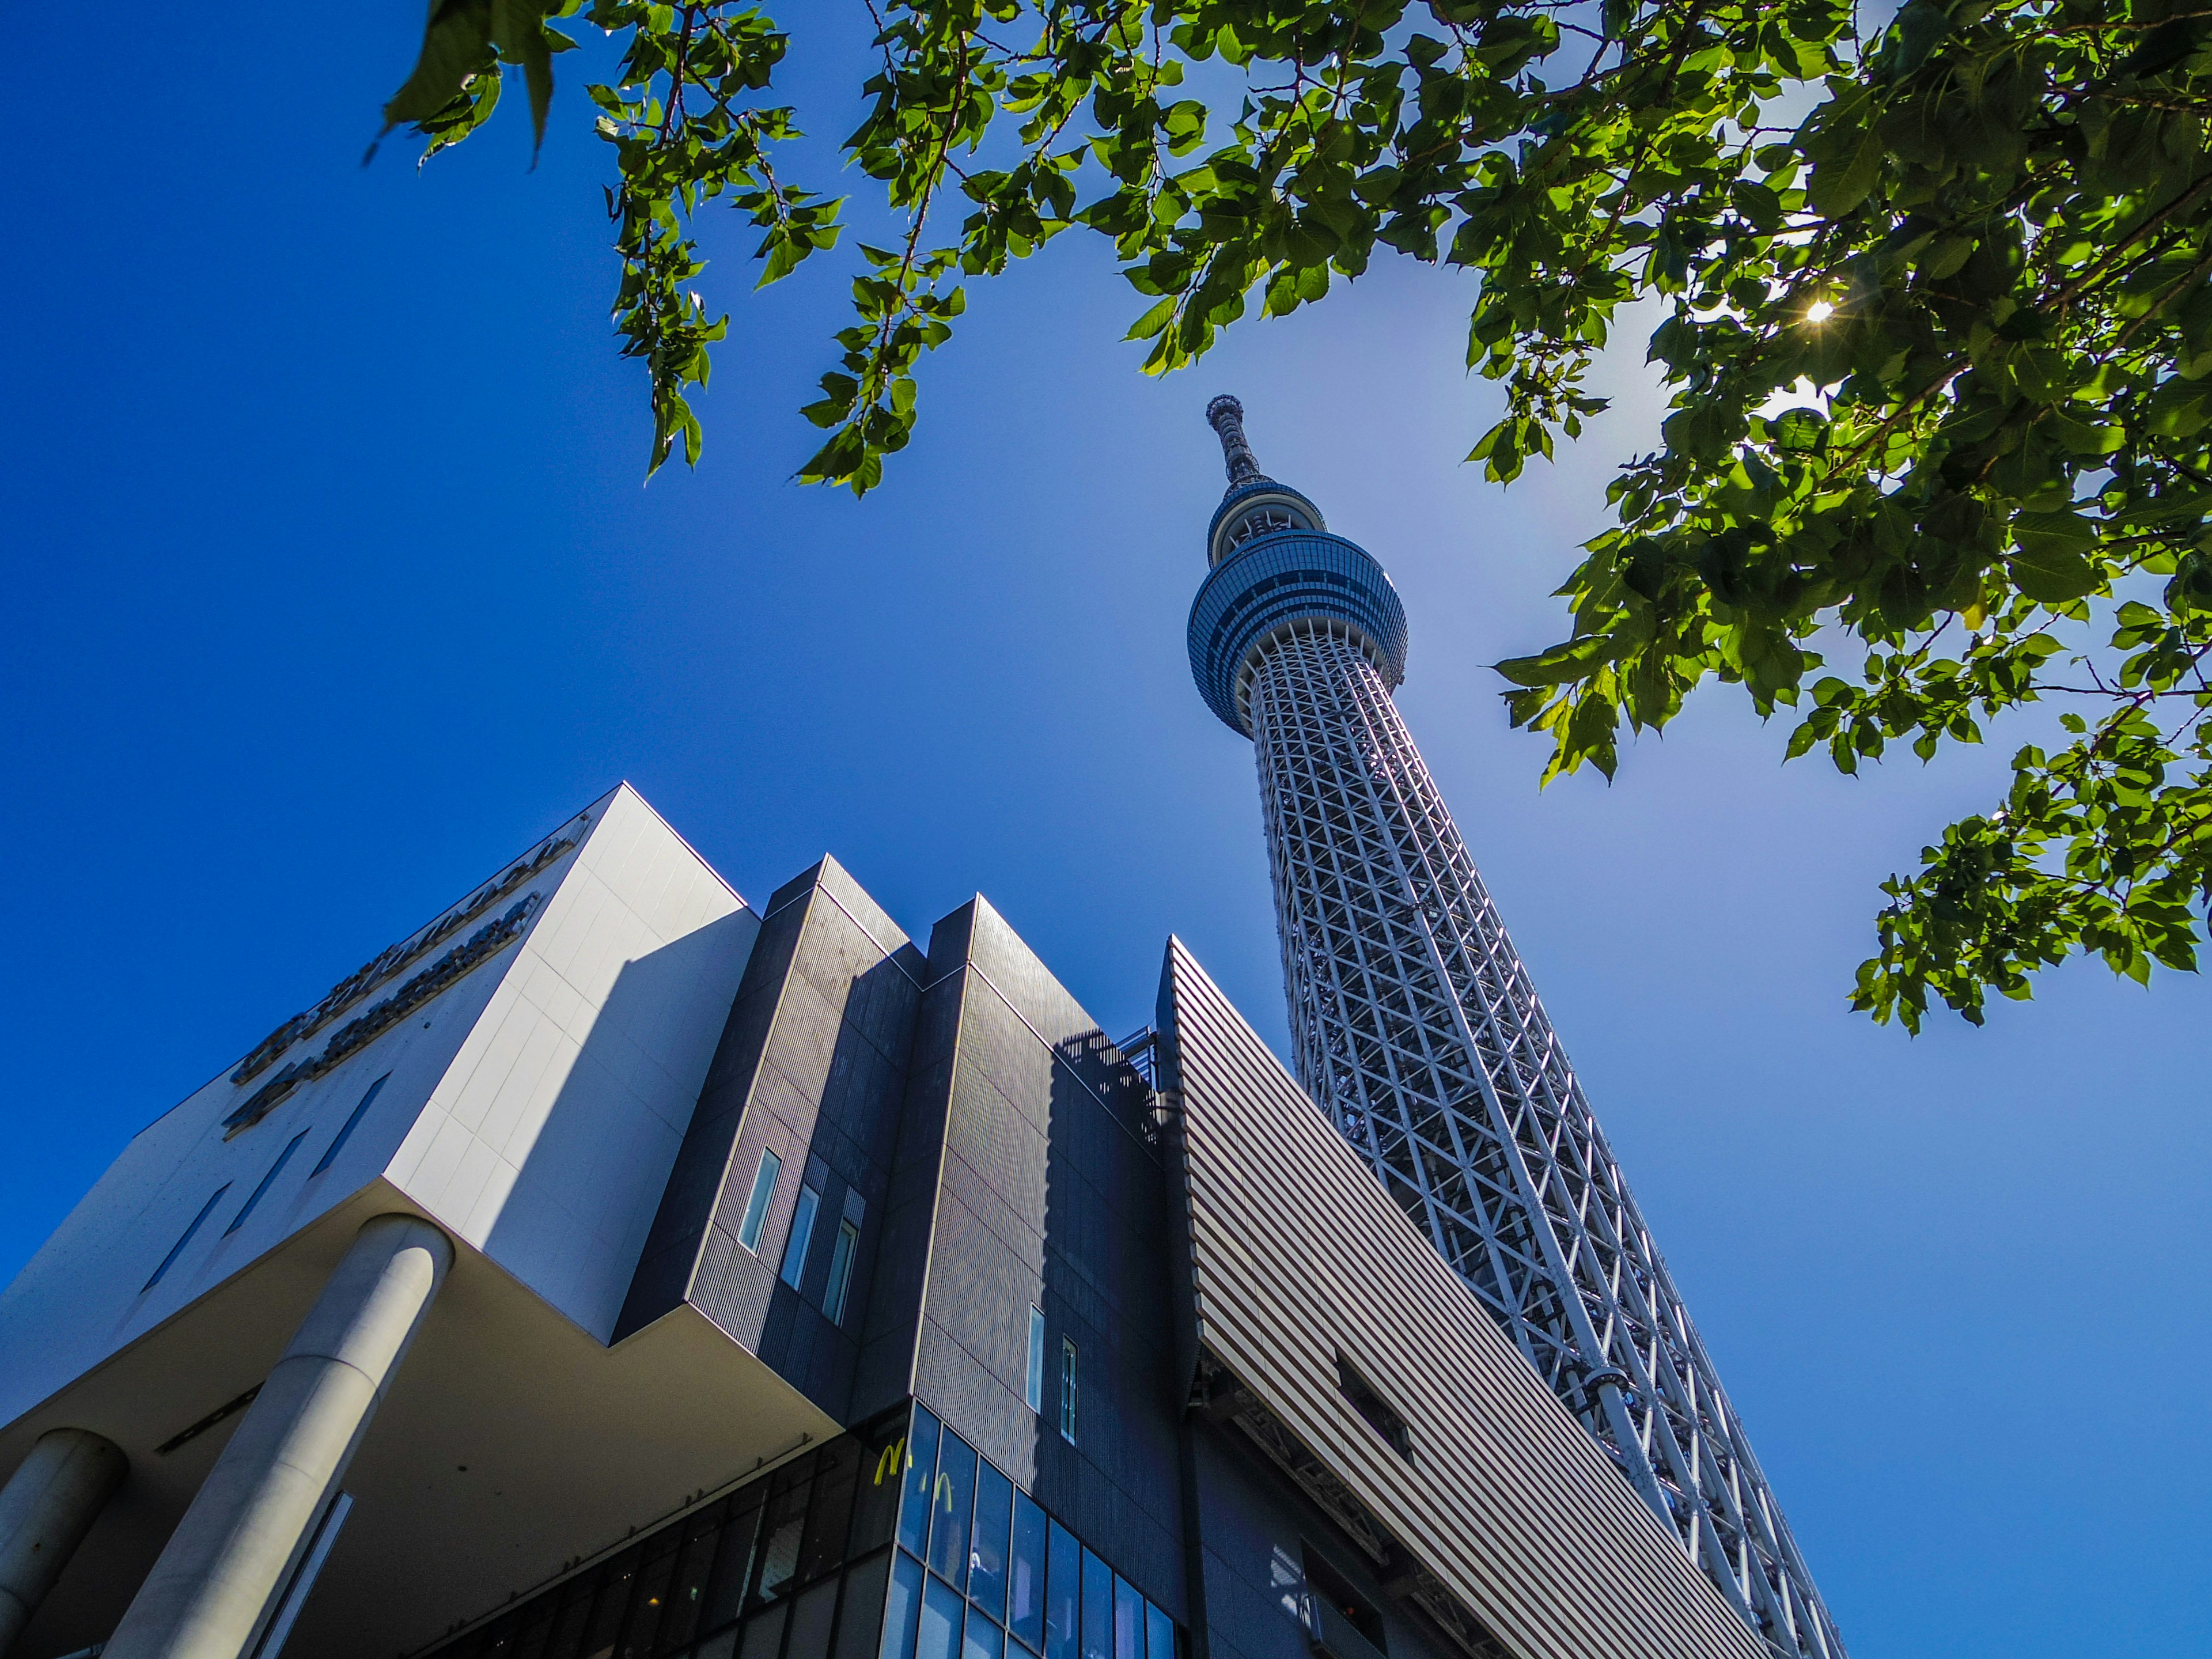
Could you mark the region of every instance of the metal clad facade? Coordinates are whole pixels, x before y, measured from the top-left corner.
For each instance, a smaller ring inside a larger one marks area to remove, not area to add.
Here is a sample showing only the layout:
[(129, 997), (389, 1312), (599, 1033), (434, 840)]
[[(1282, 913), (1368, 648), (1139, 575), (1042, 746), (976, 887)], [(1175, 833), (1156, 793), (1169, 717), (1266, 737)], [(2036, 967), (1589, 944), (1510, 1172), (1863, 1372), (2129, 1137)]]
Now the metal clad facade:
[[(1321, 1460), (1395, 1536), (1507, 1646), (1527, 1659), (1681, 1659), (1692, 1655), (1763, 1659), (1766, 1650), (1653, 1516), (1182, 945), (1170, 941), (1161, 1017), (1180, 1113), (1199, 1342)], [(1409, 1464), (1354, 1410), (1338, 1384), (1340, 1353), (1406, 1419), (1414, 1449)]]

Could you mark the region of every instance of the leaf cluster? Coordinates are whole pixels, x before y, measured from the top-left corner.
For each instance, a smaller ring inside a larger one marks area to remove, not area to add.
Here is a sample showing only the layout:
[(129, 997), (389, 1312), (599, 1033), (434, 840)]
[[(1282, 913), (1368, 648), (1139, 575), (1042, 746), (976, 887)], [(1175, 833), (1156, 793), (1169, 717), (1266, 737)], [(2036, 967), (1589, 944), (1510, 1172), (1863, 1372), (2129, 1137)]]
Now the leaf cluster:
[[(1309, 306), (1365, 271), (1379, 248), (1476, 274), (1466, 362), (1502, 386), (1504, 410), (1468, 457), (1507, 483), (1604, 407), (1584, 384), (1624, 303), (1655, 299), (1663, 313), (1648, 349), (1673, 399), (1658, 441), (1611, 483), (1612, 520), (1561, 589), (1572, 623), (1557, 646), (1501, 665), (1511, 719), (1551, 738), (1550, 778), (1589, 763), (1611, 776), (1621, 730), (1663, 726), (1707, 680), (1741, 685), (1761, 716), (1792, 710), (1791, 757), (1820, 751), (1846, 773), (1904, 741), (1925, 762), (2027, 703), (2058, 702), (2067, 743), (2020, 749), (2002, 808), (1953, 826), (1888, 892), (1856, 1004), (1917, 1030), (1931, 995), (1978, 1021), (1988, 991), (2022, 996), (2035, 969), (2085, 951), (2131, 975), (2194, 965), (2212, 855), (2203, 655), (2212, 641), (2212, 13), (2193, 0), (1911, 0), (1869, 39), (1842, 0), (878, 0), (866, 112), (844, 148), (904, 230), (890, 246), (866, 246), (839, 362), (805, 413), (828, 436), (800, 476), (866, 491), (913, 431), (920, 361), (950, 337), (965, 289), (1078, 228), (1107, 239), (1141, 307), (1129, 330), (1153, 374), (1190, 363), (1232, 322)], [(836, 240), (838, 204), (775, 182), (769, 150), (796, 133), (792, 111), (764, 101), (786, 40), (757, 8), (593, 0), (592, 20), (628, 35), (621, 82), (590, 92), (618, 159), (619, 330), (652, 372), (655, 466), (679, 438), (695, 459), (700, 429), (684, 398), (724, 332), (686, 289), (700, 268), (690, 216), (725, 196), (759, 226), (768, 282)], [(531, 65), (575, 3), (439, 0), (419, 66), (386, 115), (447, 144), (488, 115), (501, 63)]]

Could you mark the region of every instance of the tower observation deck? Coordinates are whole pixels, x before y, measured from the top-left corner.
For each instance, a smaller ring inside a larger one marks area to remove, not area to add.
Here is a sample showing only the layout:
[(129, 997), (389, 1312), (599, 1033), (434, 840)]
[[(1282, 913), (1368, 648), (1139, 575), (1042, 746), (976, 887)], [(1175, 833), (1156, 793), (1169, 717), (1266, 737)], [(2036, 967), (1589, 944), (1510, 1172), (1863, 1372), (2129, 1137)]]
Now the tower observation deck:
[(1747, 1624), (1785, 1659), (1843, 1659), (1844, 1649), (1715, 1371), (1513, 945), (1389, 693), (1403, 678), (1408, 632), (1402, 603), (1376, 559), (1328, 527), (1311, 501), (1261, 473), (1243, 434), (1239, 402), (1222, 396), (1206, 409), (1224, 449), (1230, 487), (1208, 529), (1209, 573), (1193, 603), (1188, 646), (1198, 690), (1218, 718), (1255, 744), (1289, 1003), (1295, 1072), (1307, 1092)]

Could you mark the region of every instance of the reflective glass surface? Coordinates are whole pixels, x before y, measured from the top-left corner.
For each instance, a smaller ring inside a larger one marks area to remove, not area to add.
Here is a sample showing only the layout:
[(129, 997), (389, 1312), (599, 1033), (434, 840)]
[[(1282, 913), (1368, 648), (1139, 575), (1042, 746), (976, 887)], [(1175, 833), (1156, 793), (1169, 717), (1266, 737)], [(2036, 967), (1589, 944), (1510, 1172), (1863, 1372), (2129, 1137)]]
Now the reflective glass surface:
[(1005, 1644), (1000, 1628), (971, 1608), (967, 1621), (961, 1659), (1004, 1659)]
[(1144, 1620), (1146, 1603), (1141, 1595), (1128, 1582), (1116, 1575), (1114, 1583), (1114, 1659), (1146, 1659)]
[(924, 1575), (919, 1559), (896, 1552), (892, 1566), (880, 1652), (881, 1659), (915, 1659), (917, 1624)]
[(1146, 1608), (1146, 1659), (1176, 1659), (1176, 1626), (1165, 1611), (1148, 1602)]
[(1043, 1639), (1047, 1521), (1043, 1511), (1027, 1494), (1017, 1492), (1014, 1497), (1009, 1581), (1008, 1632), (1013, 1638), (1034, 1650), (1041, 1646)]
[(897, 1535), (899, 1545), (918, 1557), (923, 1553), (929, 1517), (929, 1496), (933, 1479), (940, 1429), (937, 1418), (918, 1405), (914, 1408)]
[(1013, 1486), (1010, 1480), (986, 1461), (980, 1465), (976, 1487), (968, 1590), (970, 1600), (997, 1622), (1007, 1617), (1008, 1554)]
[(1074, 1536), (1055, 1521), (1049, 1523), (1048, 1576), (1045, 1589), (1047, 1610), (1044, 1659), (1078, 1659), (1080, 1632), (1081, 1581), (1081, 1549)]
[(1081, 1551), (1081, 1659), (1114, 1659), (1113, 1642), (1115, 1576), (1105, 1562), (1086, 1547)]
[(929, 1547), (926, 1559), (930, 1569), (964, 1592), (969, 1563), (969, 1528), (977, 1468), (977, 1454), (957, 1436), (946, 1431), (940, 1437), (937, 1474), (932, 1491)]
[(958, 1659), (963, 1630), (964, 1603), (959, 1594), (945, 1583), (933, 1577), (927, 1580), (923, 1595), (915, 1659)]

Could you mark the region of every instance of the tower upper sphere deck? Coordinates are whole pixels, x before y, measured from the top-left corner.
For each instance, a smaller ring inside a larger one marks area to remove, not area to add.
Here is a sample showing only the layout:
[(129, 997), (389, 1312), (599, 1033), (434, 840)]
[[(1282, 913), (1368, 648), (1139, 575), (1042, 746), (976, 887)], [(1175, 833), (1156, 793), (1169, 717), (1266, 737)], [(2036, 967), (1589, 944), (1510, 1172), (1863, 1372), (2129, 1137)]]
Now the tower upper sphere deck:
[(1249, 735), (1250, 678), (1270, 647), (1297, 633), (1321, 633), (1341, 639), (1367, 659), (1389, 688), (1402, 682), (1407, 641), (1406, 614), (1395, 588), (1379, 564), (1359, 546), (1328, 532), (1320, 510), (1303, 494), (1262, 474), (1243, 431), (1241, 403), (1225, 395), (1212, 400), (1206, 413), (1222, 443), (1229, 484), (1208, 528), (1209, 575), (1194, 602), (1188, 625), (1188, 646), (1194, 676), (1210, 708), (1240, 734)]

